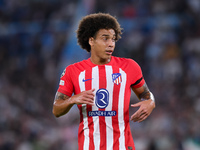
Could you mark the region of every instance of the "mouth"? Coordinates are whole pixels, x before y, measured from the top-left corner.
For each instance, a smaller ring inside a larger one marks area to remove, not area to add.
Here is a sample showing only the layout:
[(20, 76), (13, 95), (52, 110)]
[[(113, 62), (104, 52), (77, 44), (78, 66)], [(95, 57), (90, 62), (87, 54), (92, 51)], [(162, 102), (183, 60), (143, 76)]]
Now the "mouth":
[(107, 53), (105, 54), (112, 55), (113, 51), (114, 50), (106, 50), (105, 52)]

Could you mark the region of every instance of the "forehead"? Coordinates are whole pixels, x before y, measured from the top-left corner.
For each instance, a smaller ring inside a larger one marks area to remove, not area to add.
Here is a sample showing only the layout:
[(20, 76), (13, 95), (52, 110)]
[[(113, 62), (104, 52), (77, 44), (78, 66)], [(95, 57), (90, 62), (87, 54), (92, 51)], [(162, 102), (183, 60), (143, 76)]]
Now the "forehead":
[(101, 29), (97, 32), (96, 36), (115, 36), (115, 31), (112, 29)]

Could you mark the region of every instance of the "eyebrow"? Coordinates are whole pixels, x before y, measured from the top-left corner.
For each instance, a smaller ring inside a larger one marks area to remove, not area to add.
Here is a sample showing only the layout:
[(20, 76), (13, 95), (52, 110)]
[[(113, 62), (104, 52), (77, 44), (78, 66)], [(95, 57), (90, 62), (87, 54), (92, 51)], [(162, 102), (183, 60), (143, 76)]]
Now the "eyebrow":
[(107, 34), (103, 34), (100, 36), (110, 36)]
[[(109, 37), (111, 35), (107, 34), (102, 34), (101, 36)], [(115, 33), (113, 36), (114, 37), (116, 37)]]

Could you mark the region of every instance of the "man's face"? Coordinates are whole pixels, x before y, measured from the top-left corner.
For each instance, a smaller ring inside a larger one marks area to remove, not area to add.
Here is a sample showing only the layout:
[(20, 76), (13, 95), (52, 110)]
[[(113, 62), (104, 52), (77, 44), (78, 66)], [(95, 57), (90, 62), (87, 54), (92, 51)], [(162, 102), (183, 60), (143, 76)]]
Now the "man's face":
[(97, 33), (94, 39), (93, 37), (89, 39), (89, 43), (91, 47), (91, 58), (93, 62), (93, 63), (100, 64), (105, 64), (109, 62), (110, 60), (115, 47), (115, 37), (116, 39), (115, 31), (112, 29), (100, 29)]

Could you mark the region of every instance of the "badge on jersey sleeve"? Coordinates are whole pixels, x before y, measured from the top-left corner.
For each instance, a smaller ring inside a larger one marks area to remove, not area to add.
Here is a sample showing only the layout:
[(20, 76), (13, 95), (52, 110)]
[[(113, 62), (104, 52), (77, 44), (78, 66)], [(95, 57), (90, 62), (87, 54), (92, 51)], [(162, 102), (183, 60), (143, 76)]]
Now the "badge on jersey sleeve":
[(113, 73), (112, 76), (113, 83), (116, 83), (114, 84), (119, 85), (122, 81), (121, 73)]

